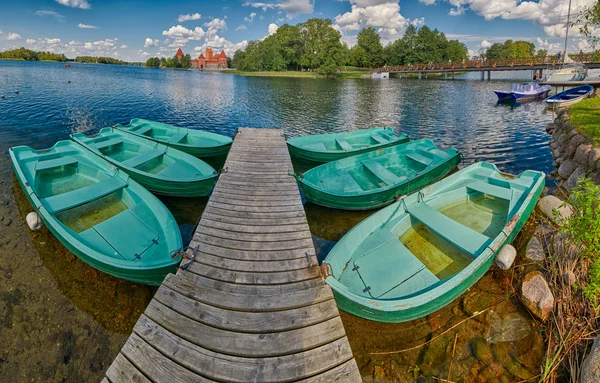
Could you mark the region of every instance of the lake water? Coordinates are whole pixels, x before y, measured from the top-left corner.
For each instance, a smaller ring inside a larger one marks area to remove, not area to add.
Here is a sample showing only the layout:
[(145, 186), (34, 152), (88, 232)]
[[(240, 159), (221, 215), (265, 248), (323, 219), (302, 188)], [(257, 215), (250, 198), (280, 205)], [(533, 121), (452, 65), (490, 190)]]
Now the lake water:
[[(119, 350), (155, 290), (114, 279), (88, 267), (67, 251), (46, 229), (33, 233), (23, 224), (23, 218), (31, 209), (13, 178), (7, 151), (10, 146), (27, 145), (37, 149), (46, 148), (76, 132), (94, 133), (101, 128), (139, 117), (233, 136), (238, 127), (283, 128), (288, 136), (358, 129), (388, 124), (413, 138), (431, 138), (444, 147), (454, 146), (464, 154), (466, 164), (482, 160), (493, 161), (504, 171), (515, 173), (531, 168), (549, 173), (553, 168), (545, 127), (554, 117), (541, 101), (517, 106), (497, 105), (492, 89), (508, 89), (513, 81), (527, 81), (530, 72), (491, 74), (498, 80), (480, 81), (479, 74), (458, 76), (456, 80), (429, 79), (351, 80), (243, 77), (231, 75), (112, 66), (73, 64), (69, 69), (58, 63), (0, 62), (0, 123), (0, 381), (97, 381)], [(514, 314), (526, 316), (516, 302), (506, 301), (506, 275), (496, 276), (489, 274), (481, 286), (476, 305), (471, 295), (427, 320), (401, 325), (377, 324), (342, 315), (360, 369), (366, 377), (379, 368), (388, 376), (414, 376), (439, 373), (441, 366), (452, 367), (455, 350), (457, 355), (452, 374), (473, 372), (473, 366), (490, 366), (469, 351), (478, 348), (488, 325), (481, 321), (472, 326), (468, 335), (450, 336), (445, 344), (396, 357), (371, 356), (372, 352), (398, 349), (428, 339), (433, 332), (458, 321), (476, 308), (481, 309), (496, 301), (502, 301), (495, 318)], [(311, 230), (322, 242), (335, 241), (369, 213), (342, 213), (309, 205), (305, 206)], [(539, 342), (539, 336), (530, 335), (504, 350), (518, 356), (492, 371), (496, 376), (519, 377), (531, 376), (513, 366), (520, 363), (533, 370), (541, 355), (524, 363), (523, 349)], [(180, 225), (194, 225), (200, 216), (206, 199), (163, 198)], [(446, 353), (454, 340), (451, 360)], [(476, 371), (477, 380), (483, 374)]]

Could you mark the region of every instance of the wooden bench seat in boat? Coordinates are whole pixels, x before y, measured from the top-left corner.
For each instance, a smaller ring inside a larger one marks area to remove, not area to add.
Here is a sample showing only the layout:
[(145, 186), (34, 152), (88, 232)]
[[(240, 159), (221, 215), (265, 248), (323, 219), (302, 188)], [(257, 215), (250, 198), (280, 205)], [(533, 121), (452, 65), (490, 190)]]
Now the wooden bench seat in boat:
[(150, 161), (159, 157), (164, 154), (164, 150), (154, 149), (155, 150), (150, 150), (146, 152), (122, 162), (122, 165), (134, 168)]
[(54, 168), (63, 166), (74, 165), (79, 161), (71, 157), (61, 157), (53, 159), (41, 161), (37, 161), (35, 165), (35, 170), (40, 171)]
[(182, 139), (186, 137), (188, 133), (187, 131), (182, 131), (184, 132), (179, 132), (169, 138), (168, 143), (172, 144), (180, 142)]
[(327, 151), (327, 148), (323, 142), (317, 142), (309, 144), (306, 145), (302, 145), (302, 147), (310, 150), (317, 151)]
[(61, 212), (84, 204), (90, 202), (107, 195), (127, 186), (127, 183), (119, 177), (112, 177), (106, 180), (78, 189), (64, 193), (48, 197), (41, 200), (42, 203), (46, 208), (50, 214), (56, 214)]
[(394, 185), (406, 179), (406, 177), (400, 177), (396, 175), (387, 169), (378, 162), (374, 160), (366, 160), (361, 162), (364, 167), (366, 168), (374, 175), (384, 182), (389, 186)]
[(406, 153), (405, 156), (410, 159), (426, 166), (428, 166), (433, 162), (433, 158), (428, 157), (424, 155), (420, 154), (416, 152), (411, 152), (413, 153)]
[(119, 138), (113, 138), (107, 140), (98, 142), (94, 142), (94, 146), (99, 150), (107, 147), (116, 145), (121, 144), (125, 141)]
[(385, 144), (389, 142), (390, 141), (381, 135), (377, 134), (372, 134), (371, 137), (373, 139), (376, 141), (381, 144)]
[(153, 129), (152, 127), (148, 126), (143, 126), (138, 129), (133, 130), (131, 131), (137, 133), (135, 134), (143, 135)]
[(480, 192), (487, 195), (501, 199), (511, 201), (513, 196), (513, 189), (503, 187), (480, 181), (478, 181), (467, 185), (467, 188), (476, 191)]
[(444, 215), (423, 202), (419, 202), (406, 207), (408, 213), (443, 238), (474, 257), (476, 257), (492, 240), (492, 239), (461, 224)]
[[(381, 238), (384, 242), (377, 246), (355, 260), (353, 271), (357, 272), (365, 286), (364, 293), (368, 293), (372, 298), (379, 298), (395, 290), (392, 295), (396, 297), (410, 295), (439, 282), (438, 278), (417, 258), (390, 232), (386, 232), (387, 239)], [(375, 243), (380, 241), (372, 241)]]
[(330, 190), (347, 192), (358, 191), (363, 190), (353, 177), (347, 174), (343, 174), (333, 177), (329, 177), (325, 178), (320, 181), (322, 185), (325, 190)]
[(345, 140), (346, 139), (341, 138), (336, 138), (335, 140), (338, 145), (345, 151), (351, 151), (355, 149)]

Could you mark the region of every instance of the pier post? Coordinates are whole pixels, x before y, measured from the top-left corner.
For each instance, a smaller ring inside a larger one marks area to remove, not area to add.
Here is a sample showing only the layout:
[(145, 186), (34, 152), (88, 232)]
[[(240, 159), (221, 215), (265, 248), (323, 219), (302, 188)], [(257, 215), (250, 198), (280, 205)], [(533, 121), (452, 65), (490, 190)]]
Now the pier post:
[(422, 73), (420, 72), (418, 72), (418, 78), (421, 79)]
[(487, 80), (489, 81), (491, 77), (491, 72), (489, 69), (487, 72)]
[(543, 69), (539, 69), (539, 76), (538, 81), (542, 79), (543, 79)]
[(451, 74), (452, 79), (455, 79), (455, 73), (454, 70)]
[(485, 77), (484, 79), (485, 72), (483, 71), (481, 71), (481, 81), (484, 81)]
[(447, 79), (448, 77), (448, 72), (444, 72), (444, 79)]
[(428, 76), (428, 72), (425, 72), (425, 77), (427, 80)]

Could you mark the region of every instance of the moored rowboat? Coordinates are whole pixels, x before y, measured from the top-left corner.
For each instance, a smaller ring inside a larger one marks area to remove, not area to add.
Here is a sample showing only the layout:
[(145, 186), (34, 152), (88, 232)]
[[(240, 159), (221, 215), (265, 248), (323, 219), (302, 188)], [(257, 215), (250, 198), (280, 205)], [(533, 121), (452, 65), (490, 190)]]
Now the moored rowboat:
[(193, 156), (175, 149), (138, 136), (131, 135), (113, 128), (103, 128), (96, 136), (87, 136), (81, 132), (70, 136), (73, 140), (87, 149), (123, 170), (143, 186), (154, 193), (174, 196), (189, 197), (206, 196), (210, 193), (218, 175), (214, 169), (203, 161)]
[(142, 284), (159, 285), (167, 274), (175, 271), (181, 259), (182, 240), (178, 226), (170, 212), (157, 198), (119, 169), (72, 141), (60, 141), (51, 148), (43, 151), (37, 151), (25, 146), (14, 147), (10, 149), (12, 164), (20, 185), (34, 208), (52, 233), (67, 249), (92, 267), (119, 278)]
[(410, 193), (438, 180), (457, 166), (460, 161), (460, 153), (455, 149), (440, 150), (431, 140), (423, 139), (408, 143), (365, 153), (318, 166), (296, 177), (307, 200), (321, 206), (352, 210), (363, 210), (377, 208), (394, 202), (396, 198)]
[(477, 163), (450, 176), (375, 213), (348, 232), (335, 246), (323, 262), (327, 273), (326, 282), (332, 287), (338, 306), (342, 310), (366, 319), (383, 322), (404, 322), (422, 317), (440, 309), (462, 294), (487, 272), (499, 249), (513, 240), (532, 212), (544, 187), (545, 173), (527, 170), (517, 177), (500, 173), (494, 165), (487, 163)]
[(378, 127), (374, 128), (347, 132), (303, 136), (292, 138), (287, 140), (288, 148), (291, 156), (297, 158), (315, 162), (323, 163), (348, 157), (374, 150), (404, 143), (410, 140), (406, 134), (395, 135), (392, 127)]
[(579, 102), (593, 94), (594, 88), (590, 85), (585, 85), (576, 87), (557, 94), (550, 97), (546, 99), (546, 103), (548, 104), (548, 108), (554, 109), (575, 104)]
[(182, 128), (163, 123), (143, 119), (133, 118), (128, 125), (124, 125), (118, 124), (114, 127), (128, 133), (152, 140), (174, 148), (200, 158), (222, 156), (227, 154), (232, 144), (232, 139), (219, 134), (191, 129)]

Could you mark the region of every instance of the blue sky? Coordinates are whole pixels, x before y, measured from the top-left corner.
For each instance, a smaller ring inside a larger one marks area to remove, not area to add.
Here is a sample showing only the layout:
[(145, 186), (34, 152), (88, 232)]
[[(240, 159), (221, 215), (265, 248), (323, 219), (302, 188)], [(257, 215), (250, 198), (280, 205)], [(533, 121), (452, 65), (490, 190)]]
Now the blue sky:
[[(263, 38), (285, 23), (295, 24), (313, 17), (330, 18), (350, 46), (355, 44), (357, 32), (364, 27), (373, 26), (378, 30), (384, 43), (400, 38), (408, 25), (427, 26), (441, 30), (449, 37), (463, 41), (473, 53), (509, 38), (527, 40), (553, 52), (561, 49), (569, 0), (399, 0), (264, 0), (163, 1), (117, 0), (25, 0), (14, 2), (5, 1), (0, 7), (0, 50), (23, 46), (32, 49), (62, 52), (72, 59), (77, 55), (112, 56), (128, 61), (144, 61), (151, 56), (173, 56), (178, 47), (195, 56), (208, 47), (218, 50), (224, 49), (229, 56), (237, 49), (243, 49), (249, 41)], [(574, 30), (570, 42), (570, 51), (590, 48)], [(595, 0), (573, 0), (573, 13)]]

